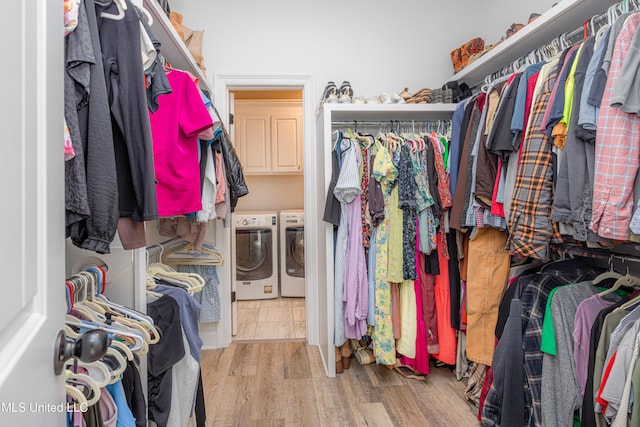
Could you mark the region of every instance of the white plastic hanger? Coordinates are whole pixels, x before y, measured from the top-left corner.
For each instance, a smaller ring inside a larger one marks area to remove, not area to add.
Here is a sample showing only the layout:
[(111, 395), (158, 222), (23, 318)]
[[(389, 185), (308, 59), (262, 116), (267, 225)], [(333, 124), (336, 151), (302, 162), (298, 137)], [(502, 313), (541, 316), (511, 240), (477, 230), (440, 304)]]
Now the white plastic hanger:
[(202, 245), (200, 250), (196, 249), (193, 244), (187, 243), (168, 252), (163, 257), (162, 262), (166, 264), (200, 265), (211, 265), (218, 266), (223, 264), (224, 258), (221, 252), (212, 245), (205, 242)]
[(600, 293), (599, 296), (603, 296), (611, 293), (623, 286), (631, 288), (636, 288), (640, 287), (640, 278), (637, 277), (630, 274), (627, 266), (627, 274), (618, 278), (612, 287)]
[(129, 338), (133, 342), (133, 346), (129, 349), (136, 351), (142, 348), (145, 343), (144, 338), (139, 331), (136, 331), (122, 325), (109, 325), (83, 321), (78, 322), (71, 320), (67, 314), (66, 324), (70, 326), (85, 329), (101, 329), (105, 330), (111, 334), (125, 338)]
[(112, 1), (116, 6), (118, 10), (118, 14), (116, 15), (104, 12), (101, 12), (100, 16), (103, 18), (114, 20), (121, 20), (125, 17), (125, 12), (127, 9), (126, 1), (124, 0), (112, 0)]
[[(611, 257), (609, 260), (609, 270), (597, 276), (593, 281), (593, 285), (597, 285), (608, 279), (620, 279), (623, 275), (613, 270), (613, 260)], [(608, 293), (609, 290), (605, 290), (607, 291), (603, 291)]]
[(65, 387), (66, 395), (72, 398), (76, 403), (80, 405), (80, 407), (88, 407), (86, 398), (82, 392), (80, 390), (69, 384), (66, 384)]
[(110, 379), (111, 381), (111, 376), (110, 372), (108, 368), (103, 362), (99, 361), (88, 363), (82, 361), (78, 359), (72, 358), (67, 361), (65, 365), (67, 369), (70, 369), (77, 365), (77, 366), (82, 368), (86, 370), (89, 376), (97, 383), (99, 387), (104, 387), (109, 384)]
[(149, 26), (153, 25), (153, 19), (149, 11), (145, 8), (144, 9), (143, 0), (129, 0), (135, 7), (139, 9), (146, 19)]
[(79, 373), (75, 373), (71, 370), (67, 370), (65, 374), (66, 378), (67, 384), (72, 386), (76, 385), (80, 385), (87, 388), (89, 391), (89, 398), (86, 398), (86, 405), (89, 406), (93, 405), (99, 401), (101, 392), (100, 387), (93, 378), (85, 374)]

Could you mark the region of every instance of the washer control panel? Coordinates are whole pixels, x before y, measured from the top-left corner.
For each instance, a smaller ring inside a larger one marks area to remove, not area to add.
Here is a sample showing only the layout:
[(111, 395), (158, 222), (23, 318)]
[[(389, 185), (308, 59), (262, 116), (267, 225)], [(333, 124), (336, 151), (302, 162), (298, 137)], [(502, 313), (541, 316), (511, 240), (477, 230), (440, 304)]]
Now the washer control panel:
[(277, 225), (277, 215), (238, 215), (235, 219), (235, 223), (236, 227), (249, 227), (253, 228), (258, 227), (266, 227), (273, 226)]

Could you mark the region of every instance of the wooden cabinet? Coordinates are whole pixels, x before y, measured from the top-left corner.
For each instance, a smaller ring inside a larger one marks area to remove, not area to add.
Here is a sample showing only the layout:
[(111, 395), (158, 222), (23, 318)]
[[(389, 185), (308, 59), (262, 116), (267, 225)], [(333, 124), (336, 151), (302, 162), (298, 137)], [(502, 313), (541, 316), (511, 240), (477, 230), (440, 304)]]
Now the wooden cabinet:
[(302, 153), (302, 101), (288, 101), (235, 100), (235, 147), (245, 174), (281, 174), (302, 173), (303, 158)]

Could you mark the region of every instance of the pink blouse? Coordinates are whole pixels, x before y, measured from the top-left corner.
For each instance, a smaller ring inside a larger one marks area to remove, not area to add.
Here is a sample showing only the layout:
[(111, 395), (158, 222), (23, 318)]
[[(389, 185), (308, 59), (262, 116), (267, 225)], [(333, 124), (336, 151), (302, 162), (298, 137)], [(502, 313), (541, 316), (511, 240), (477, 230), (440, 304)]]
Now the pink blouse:
[(199, 151), (198, 134), (213, 125), (212, 119), (202, 100), (198, 89), (187, 73), (177, 70), (170, 70), (167, 75), (173, 93), (163, 95), (158, 98), (159, 107), (155, 113), (149, 113), (152, 132), (158, 213), (162, 217), (190, 214), (201, 210)]

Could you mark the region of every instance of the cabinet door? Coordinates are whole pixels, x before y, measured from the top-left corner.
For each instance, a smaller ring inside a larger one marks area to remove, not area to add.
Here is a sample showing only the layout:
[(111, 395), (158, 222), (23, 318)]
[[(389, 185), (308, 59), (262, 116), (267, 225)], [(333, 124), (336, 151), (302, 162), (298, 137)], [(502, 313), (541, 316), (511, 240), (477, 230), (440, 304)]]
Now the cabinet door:
[(302, 116), (299, 110), (291, 108), (276, 109), (272, 116), (271, 146), (272, 148), (272, 159), (271, 168), (273, 173), (293, 173), (302, 172)]
[(245, 174), (260, 173), (269, 173), (271, 169), (270, 134), (270, 121), (268, 115), (245, 116), (237, 112), (236, 116), (238, 120), (236, 128), (238, 153)]

